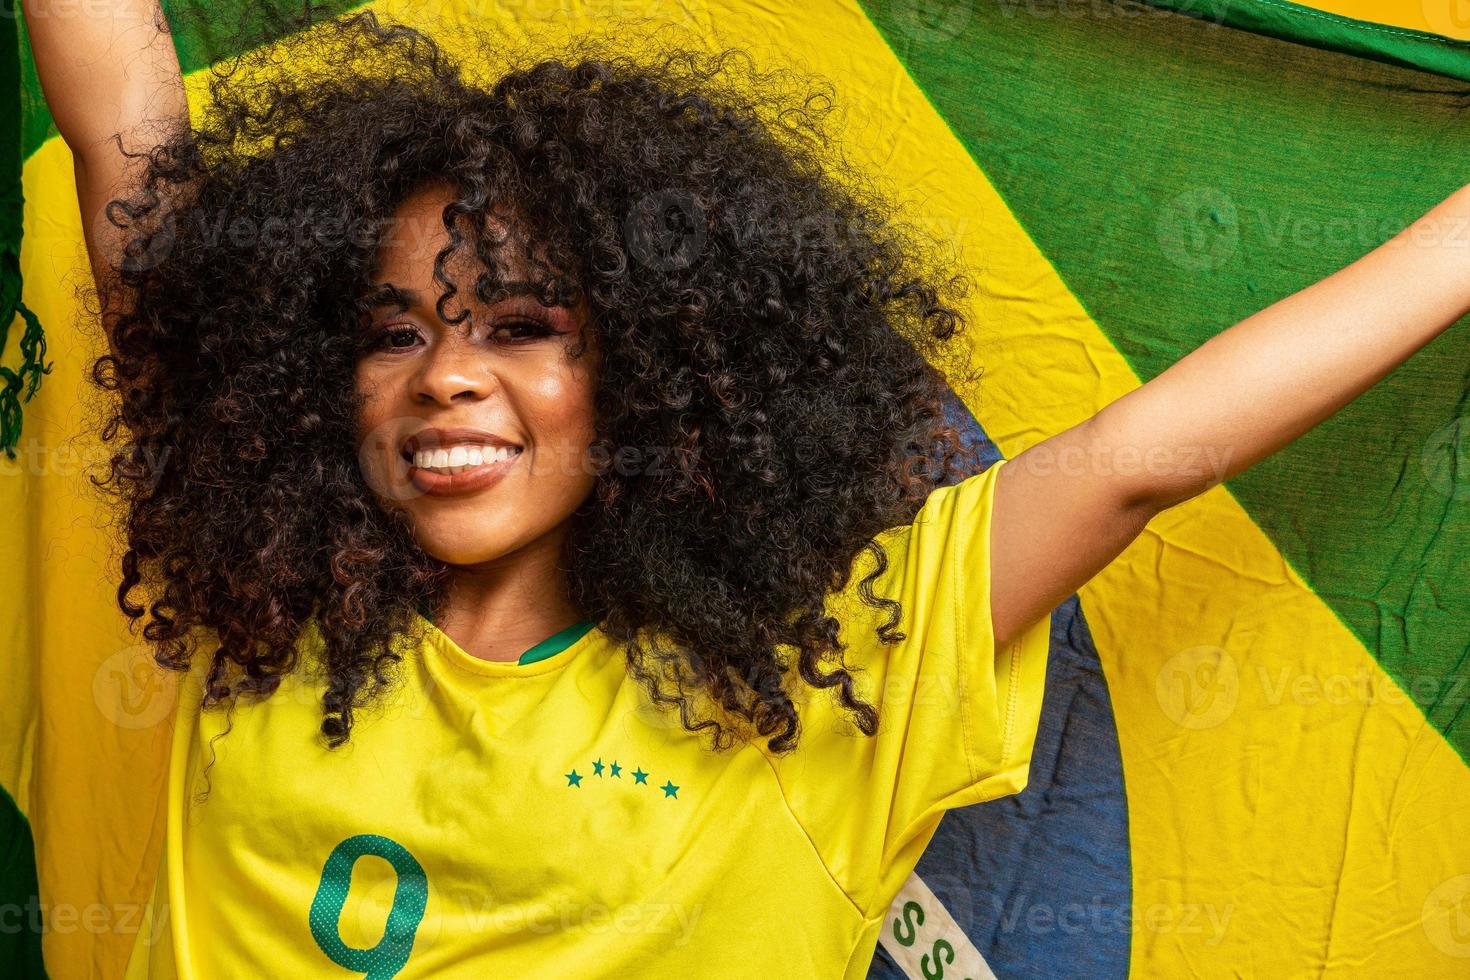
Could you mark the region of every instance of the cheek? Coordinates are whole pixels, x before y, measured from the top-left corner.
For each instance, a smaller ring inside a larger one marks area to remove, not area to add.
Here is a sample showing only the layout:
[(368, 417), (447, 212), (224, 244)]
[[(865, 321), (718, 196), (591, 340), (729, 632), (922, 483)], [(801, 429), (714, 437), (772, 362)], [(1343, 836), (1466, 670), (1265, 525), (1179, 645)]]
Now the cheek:
[(564, 370), (553, 375), (544, 376), (536, 381), (531, 391), (537, 411), (546, 428), (559, 442), (584, 444), (591, 439), (595, 429), (594, 397), (595, 389), (590, 375), (580, 369), (574, 372)]
[(353, 379), (354, 393), (365, 398), (368, 403), (381, 400), (382, 391), (384, 387), (384, 379), (380, 371), (376, 371), (365, 362), (359, 364), (354, 371)]
[(369, 371), (359, 368), (354, 375), (353, 395), (359, 400), (359, 427), (364, 430), (372, 428), (374, 424), (380, 420), (390, 401), (385, 395), (386, 390), (381, 380)]

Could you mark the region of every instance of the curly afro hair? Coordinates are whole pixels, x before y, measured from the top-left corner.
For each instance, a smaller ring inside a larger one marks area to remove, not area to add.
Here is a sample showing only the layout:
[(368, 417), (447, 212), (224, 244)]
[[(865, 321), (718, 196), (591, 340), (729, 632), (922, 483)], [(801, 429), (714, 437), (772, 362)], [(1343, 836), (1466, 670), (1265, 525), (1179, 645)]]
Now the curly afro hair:
[(832, 689), (863, 733), (877, 731), (877, 709), (858, 698), (825, 597), (847, 585), (858, 552), (872, 550), (878, 570), (858, 584), (864, 602), (881, 610), (878, 642), (898, 642), (902, 609), (870, 588), (887, 561), (876, 535), (911, 520), (933, 488), (977, 471), (978, 461), (944, 417), (967, 280), (946, 264), (949, 253), (902, 218), (896, 197), (846, 159), (829, 129), (835, 98), (826, 79), (789, 68), (760, 71), (747, 51), (652, 45), (638, 55), (604, 38), (514, 50), (475, 34), (470, 57), (455, 57), (427, 33), (362, 12), (325, 21), (211, 69), (202, 117), (143, 154), (138, 191), (109, 204), (108, 217), (127, 236), (126, 258), (100, 295), (113, 350), (92, 365), (92, 380), (111, 393), (102, 437), (113, 445), (101, 486), (122, 500), (119, 603), (170, 669), (188, 670), (210, 632), (204, 705), (268, 696), (301, 659), (298, 641), (312, 619), (320, 633), (324, 740), (333, 747), (349, 739), (355, 713), (391, 680), (417, 608), (435, 610), (453, 570), (417, 545), (405, 518), (373, 493), (359, 465), (353, 378), (376, 253), (398, 204), (426, 182), (448, 182), (455, 195), (441, 215), (454, 243), (479, 257), (478, 296), (491, 302), (509, 288), (481, 220), (507, 201), (530, 231), (533, 289), (548, 306), (588, 300), (602, 362), (595, 398), (598, 459), (613, 460), (624, 447), (670, 447), (680, 466), (600, 468), (565, 540), (572, 601), (626, 652), (629, 674), (718, 750), (759, 735), (778, 754), (799, 742), (794, 683)]

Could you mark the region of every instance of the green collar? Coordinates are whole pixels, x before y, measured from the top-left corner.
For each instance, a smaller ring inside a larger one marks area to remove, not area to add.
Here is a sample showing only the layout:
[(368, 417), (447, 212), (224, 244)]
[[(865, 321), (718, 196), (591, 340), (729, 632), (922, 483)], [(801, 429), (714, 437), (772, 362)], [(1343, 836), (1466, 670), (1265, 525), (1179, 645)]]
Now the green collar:
[[(536, 644), (524, 652), (517, 660), (518, 664), (531, 664), (551, 657), (561, 652), (581, 638), (595, 626), (592, 621), (584, 619)], [(420, 614), (431, 623), (434, 621), (426, 609), (419, 607)]]
[(549, 658), (561, 652), (590, 631), (594, 624), (589, 620), (582, 620), (535, 645), (522, 654), (517, 662), (521, 664), (528, 664)]

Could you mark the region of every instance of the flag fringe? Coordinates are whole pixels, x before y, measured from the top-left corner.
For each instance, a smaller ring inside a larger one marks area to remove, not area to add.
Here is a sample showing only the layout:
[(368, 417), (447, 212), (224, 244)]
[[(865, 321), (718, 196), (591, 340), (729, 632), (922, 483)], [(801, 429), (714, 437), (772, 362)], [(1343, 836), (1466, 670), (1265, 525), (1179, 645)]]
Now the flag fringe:
[(38, 389), (42, 375), (50, 373), (55, 364), (45, 364), (46, 342), (39, 318), (21, 299), (22, 284), (18, 254), (12, 249), (4, 249), (0, 254), (0, 353), (5, 349), (14, 319), (18, 314), (26, 325), (20, 341), (22, 362), (18, 370), (0, 365), (0, 381), (4, 381), (0, 393), (0, 445), (9, 459), (14, 460), (23, 422), (22, 403), (30, 400)]

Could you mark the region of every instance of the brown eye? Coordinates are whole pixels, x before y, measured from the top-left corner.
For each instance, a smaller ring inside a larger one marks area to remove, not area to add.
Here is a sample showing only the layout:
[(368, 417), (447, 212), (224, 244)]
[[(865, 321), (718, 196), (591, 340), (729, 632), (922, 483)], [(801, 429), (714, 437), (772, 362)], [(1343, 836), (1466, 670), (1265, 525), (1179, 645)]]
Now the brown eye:
[[(374, 345), (374, 349), (395, 349), (399, 350), (406, 349), (418, 336), (417, 331), (410, 328), (399, 326), (394, 326), (382, 330), (377, 334)], [(405, 344), (393, 344), (393, 338), (405, 338), (409, 341)]]
[(498, 323), (491, 330), (492, 337), (503, 342), (522, 343), (544, 336), (555, 335), (556, 331), (543, 322), (527, 319), (519, 319)]

